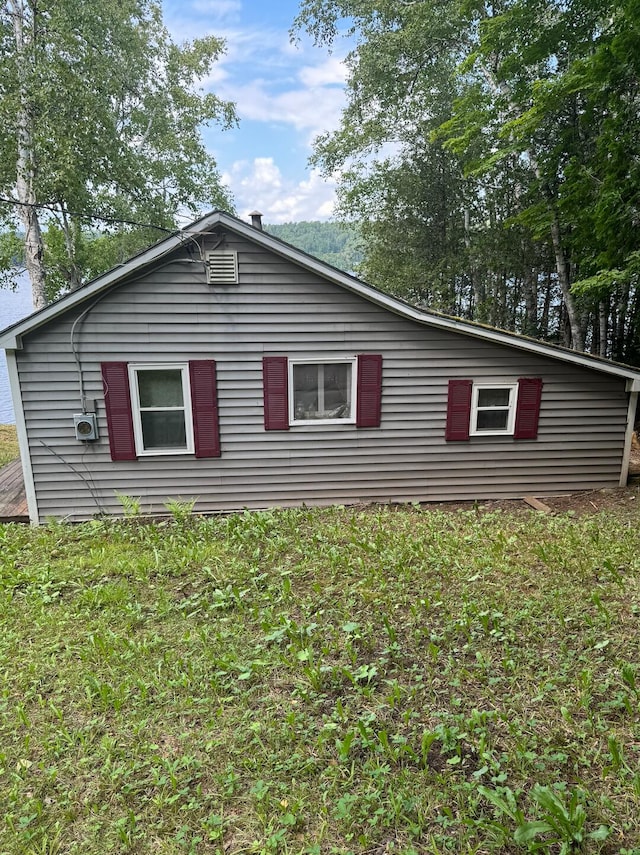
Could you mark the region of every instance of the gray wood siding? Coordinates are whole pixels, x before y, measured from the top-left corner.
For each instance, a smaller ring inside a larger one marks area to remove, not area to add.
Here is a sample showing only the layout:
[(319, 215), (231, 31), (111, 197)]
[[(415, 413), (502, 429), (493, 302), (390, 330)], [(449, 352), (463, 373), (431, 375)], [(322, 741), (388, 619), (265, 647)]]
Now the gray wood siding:
[[(346, 503), (366, 501), (430, 501), (550, 495), (618, 484), (622, 459), (627, 410), (624, 380), (451, 332), (433, 329), (393, 314), (258, 247), (230, 236), (227, 245), (239, 251), (240, 285), (209, 287), (202, 266), (177, 261), (102, 297), (81, 323), (76, 339), (82, 363), (86, 397), (97, 402), (100, 441), (85, 446), (75, 440), (72, 415), (80, 410), (78, 376), (70, 344), (70, 331), (79, 309), (26, 336), (18, 361), (40, 517), (83, 519), (101, 512), (122, 513), (115, 491), (140, 498), (144, 511), (160, 512), (166, 498), (195, 498), (202, 512), (281, 505)], [(110, 460), (100, 361), (169, 362), (200, 358), (216, 359), (222, 457), (207, 460), (179, 454), (119, 463)], [(267, 355), (306, 357), (342, 357), (364, 352), (383, 354), (382, 427), (362, 430), (351, 426), (306, 426), (266, 433), (263, 426), (262, 356)], [(524, 375), (544, 378), (538, 440), (516, 441), (511, 437), (476, 437), (465, 443), (444, 440), (448, 379), (467, 378), (479, 382), (513, 382)]]

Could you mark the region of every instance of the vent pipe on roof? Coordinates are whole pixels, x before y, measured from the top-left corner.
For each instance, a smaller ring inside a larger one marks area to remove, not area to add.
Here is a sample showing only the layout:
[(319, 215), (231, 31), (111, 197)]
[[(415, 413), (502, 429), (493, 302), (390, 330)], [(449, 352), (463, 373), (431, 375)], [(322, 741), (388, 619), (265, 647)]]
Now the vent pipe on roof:
[(259, 211), (254, 211), (249, 214), (251, 218), (251, 225), (258, 230), (262, 230), (262, 215)]

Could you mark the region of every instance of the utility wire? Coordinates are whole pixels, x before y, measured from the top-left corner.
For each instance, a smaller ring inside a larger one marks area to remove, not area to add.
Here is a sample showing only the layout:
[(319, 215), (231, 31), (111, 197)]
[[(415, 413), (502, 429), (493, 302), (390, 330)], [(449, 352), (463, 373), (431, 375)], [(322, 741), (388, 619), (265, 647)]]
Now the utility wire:
[[(172, 229), (150, 223), (146, 223), (120, 218), (108, 217), (93, 213), (89, 214), (66, 210), (65, 213), (71, 216), (78, 217), (87, 220), (99, 220), (103, 222), (114, 224), (123, 224), (153, 229), (167, 233), (172, 234), (182, 230)], [(54, 213), (60, 212), (61, 208), (51, 203), (25, 203), (6, 197), (0, 197), (0, 203), (3, 203), (26, 208), (41, 209), (50, 211)]]
[[(88, 472), (89, 477), (85, 477), (82, 473), (59, 453), (40, 438), (39, 442), (46, 450), (58, 459), (74, 473), (85, 485), (98, 509), (99, 513), (104, 514), (105, 509), (101, 501), (96, 487), (92, 477)], [(86, 467), (83, 459), (83, 465)]]

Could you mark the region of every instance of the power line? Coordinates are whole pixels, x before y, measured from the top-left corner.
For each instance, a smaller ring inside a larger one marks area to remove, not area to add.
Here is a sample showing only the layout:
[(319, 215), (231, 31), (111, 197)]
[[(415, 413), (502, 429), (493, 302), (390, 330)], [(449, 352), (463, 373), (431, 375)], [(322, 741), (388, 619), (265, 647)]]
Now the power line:
[[(153, 224), (140, 222), (127, 219), (119, 218), (109, 217), (94, 213), (88, 214), (66, 210), (64, 213), (71, 216), (81, 218), (87, 220), (99, 220), (106, 223), (129, 225), (145, 228), (154, 229), (169, 234), (173, 234), (178, 230), (164, 227)], [(62, 209), (50, 203), (24, 203), (10, 198), (0, 197), (0, 203), (27, 208), (47, 210), (57, 214)]]

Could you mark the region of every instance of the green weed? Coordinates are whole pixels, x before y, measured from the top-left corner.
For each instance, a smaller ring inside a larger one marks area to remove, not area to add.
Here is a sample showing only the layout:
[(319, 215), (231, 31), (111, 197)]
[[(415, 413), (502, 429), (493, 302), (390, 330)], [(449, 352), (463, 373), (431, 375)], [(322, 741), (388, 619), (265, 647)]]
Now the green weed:
[(201, 519), (188, 503), (168, 504), (171, 520), (138, 522), (139, 500), (124, 497), (131, 519), (39, 528), (0, 526), (0, 849), (3, 855), (146, 853), (355, 853), (503, 855), (513, 851), (597, 855), (604, 846), (632, 854), (638, 838), (640, 692), (638, 688), (637, 618), (640, 613), (640, 527), (625, 519), (472, 511), (444, 512), (414, 508), (296, 509)]

